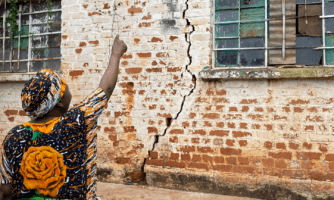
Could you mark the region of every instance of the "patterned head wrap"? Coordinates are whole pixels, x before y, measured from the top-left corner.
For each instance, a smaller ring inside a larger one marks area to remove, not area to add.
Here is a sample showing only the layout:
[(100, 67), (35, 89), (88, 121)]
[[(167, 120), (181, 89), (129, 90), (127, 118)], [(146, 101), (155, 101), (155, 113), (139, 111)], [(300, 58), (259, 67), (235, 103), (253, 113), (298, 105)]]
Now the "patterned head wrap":
[(66, 88), (65, 81), (59, 77), (57, 73), (52, 71), (48, 69), (43, 69), (35, 76), (26, 83), (25, 84), (22, 91), (21, 96), (23, 110), (26, 112), (29, 117), (34, 118), (41, 117), (48, 113), (60, 100), (64, 93)]

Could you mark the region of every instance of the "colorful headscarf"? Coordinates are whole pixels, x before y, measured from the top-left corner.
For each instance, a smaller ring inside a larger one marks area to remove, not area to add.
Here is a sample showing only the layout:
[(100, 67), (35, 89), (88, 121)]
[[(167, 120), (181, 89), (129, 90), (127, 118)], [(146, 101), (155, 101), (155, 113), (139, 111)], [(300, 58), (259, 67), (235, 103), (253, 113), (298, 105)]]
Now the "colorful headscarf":
[(48, 69), (43, 69), (35, 76), (26, 83), (25, 84), (22, 91), (21, 96), (23, 110), (26, 112), (29, 117), (34, 118), (41, 117), (48, 113), (52, 109), (53, 109), (60, 100), (64, 93), (66, 88), (65, 83), (63, 79), (59, 77), (57, 73)]

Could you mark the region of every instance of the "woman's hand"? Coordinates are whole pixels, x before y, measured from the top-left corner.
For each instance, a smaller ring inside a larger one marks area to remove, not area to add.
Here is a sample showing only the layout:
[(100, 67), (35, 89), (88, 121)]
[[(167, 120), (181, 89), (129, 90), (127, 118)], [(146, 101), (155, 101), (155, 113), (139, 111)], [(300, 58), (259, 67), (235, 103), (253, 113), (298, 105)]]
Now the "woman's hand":
[(119, 39), (119, 35), (117, 33), (117, 37), (116, 35), (112, 49), (112, 56), (117, 56), (119, 59), (127, 50), (127, 45), (124, 43), (125, 42)]

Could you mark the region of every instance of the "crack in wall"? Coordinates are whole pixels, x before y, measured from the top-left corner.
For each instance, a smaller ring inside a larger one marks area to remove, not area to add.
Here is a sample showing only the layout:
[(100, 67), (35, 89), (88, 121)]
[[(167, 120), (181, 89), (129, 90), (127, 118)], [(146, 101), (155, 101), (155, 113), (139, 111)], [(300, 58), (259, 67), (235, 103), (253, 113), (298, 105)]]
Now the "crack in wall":
[(189, 0), (185, 2), (186, 7), (184, 11), (183, 12), (183, 19), (185, 19), (187, 23), (187, 25), (186, 25), (190, 31), (185, 33), (185, 41), (189, 44), (187, 52), (187, 55), (189, 59), (189, 63), (186, 66), (186, 71), (181, 73), (181, 78), (182, 78), (184, 73), (186, 72), (192, 75), (192, 81), (194, 85), (192, 89), (190, 90), (189, 94), (183, 96), (183, 101), (182, 101), (180, 109), (175, 118), (166, 118), (166, 127), (162, 135), (155, 135), (155, 141), (154, 141), (152, 149), (148, 152), (148, 157), (144, 158), (144, 161), (141, 169), (143, 174), (144, 174), (144, 180), (146, 183), (146, 174), (144, 170), (146, 164), (146, 160), (151, 157), (150, 152), (155, 150), (155, 145), (159, 143), (159, 139), (161, 136), (165, 136), (173, 120), (177, 120), (179, 116), (182, 111), (183, 111), (183, 107), (187, 97), (191, 95), (196, 88), (197, 80), (195, 74), (192, 73), (188, 68), (192, 63), (192, 57), (190, 54), (191, 44), (192, 46), (190, 37), (191, 35), (195, 30), (195, 29), (194, 25), (191, 25), (190, 21), (185, 16), (186, 12), (189, 8)]

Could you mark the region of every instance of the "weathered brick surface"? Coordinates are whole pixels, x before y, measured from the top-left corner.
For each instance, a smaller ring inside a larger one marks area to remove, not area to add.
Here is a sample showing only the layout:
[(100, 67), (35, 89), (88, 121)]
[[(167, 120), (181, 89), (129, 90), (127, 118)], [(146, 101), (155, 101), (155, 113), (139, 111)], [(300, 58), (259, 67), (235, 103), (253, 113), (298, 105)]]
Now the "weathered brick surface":
[[(161, 171), (174, 169), (193, 174), (210, 173), (234, 173), (236, 177), (250, 174), (260, 179), (264, 176), (293, 179), (312, 179), (322, 181), (332, 181), (334, 140), (332, 136), (334, 125), (333, 110), (334, 100), (333, 79), (242, 80), (206, 82), (198, 78), (198, 72), (211, 63), (211, 39), (210, 10), (211, 0), (199, 1), (118, 1), (116, 19), (113, 23), (113, 5), (108, 1), (96, 1), (76, 0), (63, 2), (62, 49), (62, 75), (67, 82), (73, 95), (72, 105), (76, 105), (86, 96), (98, 87), (99, 81), (106, 69), (114, 36), (119, 32), (122, 38), (128, 45), (128, 50), (121, 60), (118, 82), (111, 98), (98, 123), (98, 169), (114, 170), (106, 181), (124, 182), (125, 171), (140, 171), (146, 157), (146, 165)], [(28, 120), (21, 108), (20, 94), (23, 83), (8, 83), (0, 83), (0, 136), (2, 140), (10, 128)], [(156, 134), (160, 138), (153, 148)], [(192, 73), (197, 79), (193, 80)]]

